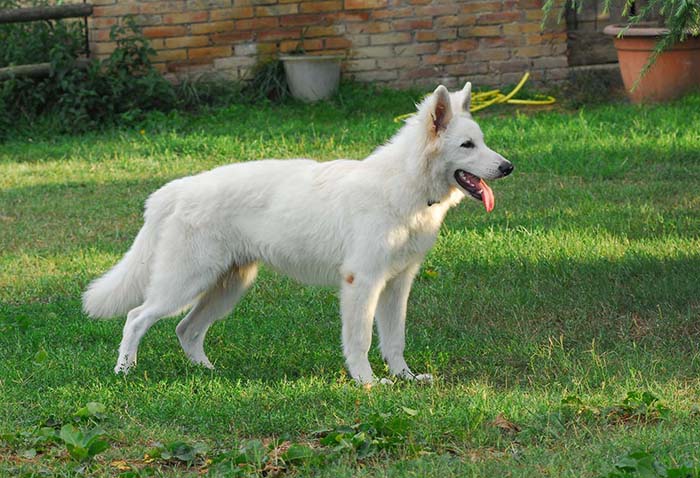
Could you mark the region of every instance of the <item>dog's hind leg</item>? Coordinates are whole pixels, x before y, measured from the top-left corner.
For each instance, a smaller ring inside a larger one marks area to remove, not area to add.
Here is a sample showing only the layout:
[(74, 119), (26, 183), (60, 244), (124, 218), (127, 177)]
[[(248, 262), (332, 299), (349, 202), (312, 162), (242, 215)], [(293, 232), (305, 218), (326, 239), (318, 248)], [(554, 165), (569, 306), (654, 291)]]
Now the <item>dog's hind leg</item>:
[[(219, 276), (215, 261), (207, 261), (197, 254), (198, 250), (193, 244), (184, 244), (189, 247), (162, 249), (155, 259), (150, 283), (146, 291), (145, 303), (131, 310), (127, 316), (119, 351), (119, 357), (115, 369), (116, 373), (122, 372), (126, 373), (136, 362), (138, 346), (140, 341), (149, 328), (161, 318), (173, 315), (195, 301), (203, 293), (213, 287)], [(171, 238), (166, 238), (172, 244), (177, 242)]]
[(389, 367), (392, 374), (399, 377), (424, 381), (429, 381), (433, 378), (427, 374), (414, 375), (411, 371), (404, 359), (405, 338), (405, 322), (408, 299), (412, 283), (420, 265), (416, 264), (407, 268), (387, 283), (378, 301), (376, 313), (376, 321), (382, 355)]
[(210, 368), (214, 368), (204, 352), (204, 341), (207, 331), (212, 324), (228, 315), (252, 284), (257, 274), (257, 263), (252, 263), (244, 266), (235, 267), (219, 279), (217, 283), (200, 297), (187, 315), (179, 323), (176, 328), (176, 332), (183, 350), (192, 362)]

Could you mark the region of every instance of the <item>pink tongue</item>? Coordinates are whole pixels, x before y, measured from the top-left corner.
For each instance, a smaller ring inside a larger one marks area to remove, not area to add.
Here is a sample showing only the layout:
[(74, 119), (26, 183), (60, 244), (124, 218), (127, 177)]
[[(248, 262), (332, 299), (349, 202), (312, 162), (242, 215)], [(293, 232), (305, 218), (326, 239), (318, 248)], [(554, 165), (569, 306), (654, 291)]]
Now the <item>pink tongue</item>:
[(495, 200), (493, 192), (483, 179), (480, 182), (480, 186), (482, 189), (482, 201), (484, 205), (487, 212), (491, 212), (493, 209), (495, 204)]

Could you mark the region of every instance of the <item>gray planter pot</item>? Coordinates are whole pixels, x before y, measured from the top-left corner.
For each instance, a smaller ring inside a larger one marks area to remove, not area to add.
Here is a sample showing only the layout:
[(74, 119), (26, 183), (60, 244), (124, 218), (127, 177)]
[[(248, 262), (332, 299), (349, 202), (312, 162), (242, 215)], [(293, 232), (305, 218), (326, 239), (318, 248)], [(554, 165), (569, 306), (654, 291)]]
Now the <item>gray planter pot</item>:
[(284, 65), (287, 80), (292, 96), (306, 102), (313, 102), (329, 98), (334, 94), (338, 87), (340, 76), (340, 64), (341, 56), (290, 55), (279, 57)]

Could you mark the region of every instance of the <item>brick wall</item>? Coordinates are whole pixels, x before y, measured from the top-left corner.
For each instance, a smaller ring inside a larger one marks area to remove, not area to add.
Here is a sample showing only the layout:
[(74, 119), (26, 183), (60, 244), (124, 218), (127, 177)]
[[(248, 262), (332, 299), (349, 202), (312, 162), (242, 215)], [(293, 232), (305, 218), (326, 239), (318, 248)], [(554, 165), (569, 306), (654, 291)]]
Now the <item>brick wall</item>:
[(496, 85), (516, 82), (525, 70), (531, 71), (533, 80), (541, 82), (559, 81), (567, 76), (566, 41), (565, 25), (554, 23), (542, 32), (540, 25), (542, 19), (541, 0), (485, 0), (481, 1), (411, 0), (92, 0), (95, 7), (90, 23), (91, 49), (97, 55), (107, 55), (116, 46), (109, 41), (109, 28), (126, 15), (134, 15), (157, 52), (155, 59), (157, 67), (167, 74), (181, 75), (205, 72), (216, 72), (236, 79), (245, 78), (259, 59), (294, 50), (300, 45), (310, 54), (344, 54), (343, 76), (357, 80), (377, 82), (397, 87), (443, 83), (455, 87), (468, 79), (479, 85)]

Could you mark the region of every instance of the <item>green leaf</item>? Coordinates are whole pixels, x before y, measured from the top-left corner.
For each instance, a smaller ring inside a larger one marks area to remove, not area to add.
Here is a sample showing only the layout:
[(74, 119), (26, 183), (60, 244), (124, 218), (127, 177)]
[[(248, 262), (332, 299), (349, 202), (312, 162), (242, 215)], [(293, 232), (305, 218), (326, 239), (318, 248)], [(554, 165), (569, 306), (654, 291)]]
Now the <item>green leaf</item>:
[(186, 443), (182, 442), (176, 442), (168, 446), (172, 454), (173, 458), (185, 462), (192, 462), (195, 458), (195, 452), (192, 446)]
[(71, 424), (66, 424), (61, 428), (59, 436), (63, 441), (66, 445), (70, 445), (76, 447), (82, 446), (84, 438), (83, 433)]
[(88, 450), (82, 447), (76, 447), (69, 445), (66, 446), (71, 457), (77, 461), (83, 461), (89, 457)]
[(43, 349), (40, 349), (34, 356), (33, 360), (34, 364), (41, 364), (47, 361), (49, 356), (48, 357), (48, 353)]
[(97, 402), (88, 402), (85, 406), (78, 409), (74, 414), (75, 417), (81, 418), (100, 417), (105, 413), (106, 409), (105, 405), (101, 403)]
[(402, 406), (402, 410), (408, 415), (410, 416), (414, 416), (418, 415), (419, 412), (417, 410)]
[(298, 444), (292, 444), (282, 455), (283, 461), (290, 463), (303, 463), (307, 462), (312, 459), (316, 456), (316, 452), (310, 447), (306, 445)]
[(102, 439), (97, 439), (93, 440), (88, 449), (88, 456), (92, 457), (108, 449), (110, 446), (108, 442)]

